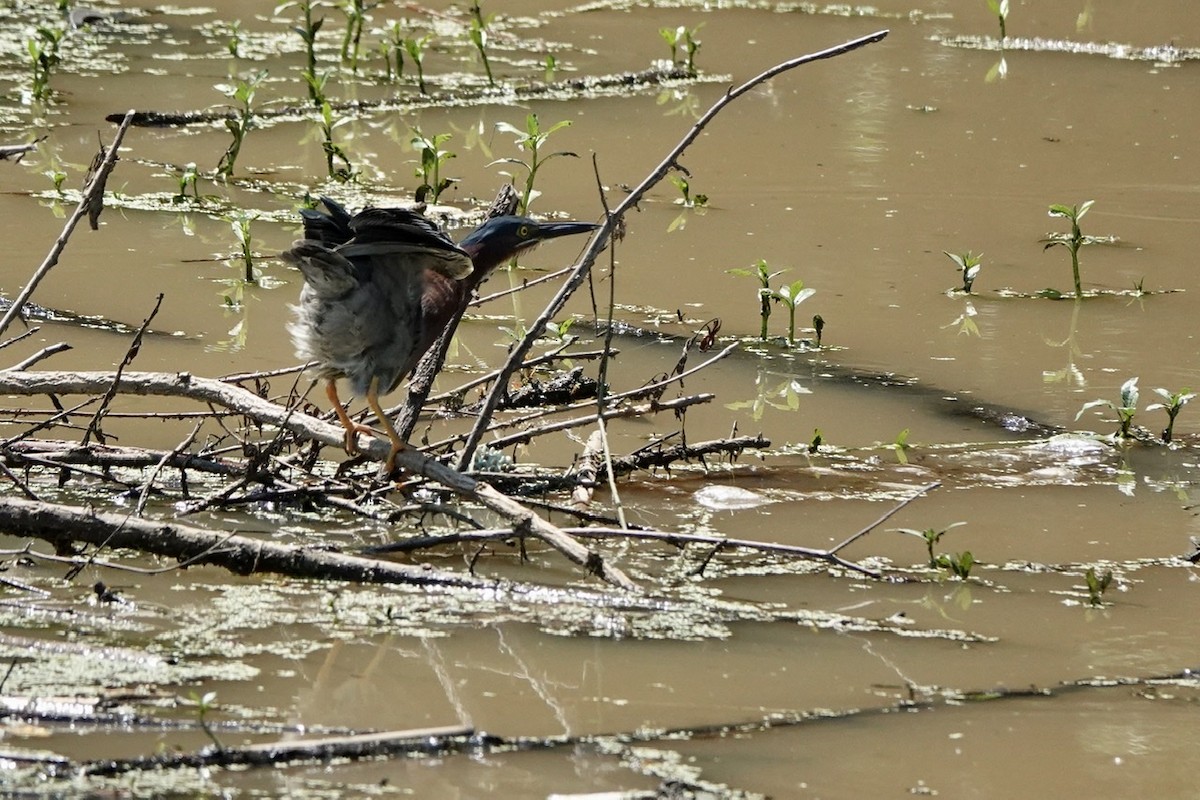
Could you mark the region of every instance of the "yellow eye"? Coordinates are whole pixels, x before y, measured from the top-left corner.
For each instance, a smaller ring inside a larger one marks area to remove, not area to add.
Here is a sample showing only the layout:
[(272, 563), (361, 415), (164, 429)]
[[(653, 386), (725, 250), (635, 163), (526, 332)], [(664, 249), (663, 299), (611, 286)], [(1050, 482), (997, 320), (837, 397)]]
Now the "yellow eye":
[(530, 232), (528, 225), (521, 225), (518, 230), (518, 236), (523, 239), (528, 237)]

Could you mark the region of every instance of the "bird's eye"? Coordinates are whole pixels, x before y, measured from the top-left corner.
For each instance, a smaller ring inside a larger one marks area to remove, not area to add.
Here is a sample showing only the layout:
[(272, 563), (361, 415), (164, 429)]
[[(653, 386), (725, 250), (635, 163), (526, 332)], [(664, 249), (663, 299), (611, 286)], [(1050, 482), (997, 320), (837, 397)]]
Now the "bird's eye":
[(523, 239), (528, 237), (530, 233), (529, 225), (521, 225), (518, 230), (518, 236)]

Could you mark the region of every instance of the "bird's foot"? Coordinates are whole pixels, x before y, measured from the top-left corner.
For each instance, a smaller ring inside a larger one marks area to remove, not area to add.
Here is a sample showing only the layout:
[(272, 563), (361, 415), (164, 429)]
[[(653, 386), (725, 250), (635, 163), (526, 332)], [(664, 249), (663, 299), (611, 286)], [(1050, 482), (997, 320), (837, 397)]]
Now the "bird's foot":
[(344, 448), (347, 454), (351, 456), (359, 455), (360, 450), (357, 443), (357, 437), (360, 432), (369, 436), (380, 436), (382, 434), (369, 426), (363, 424), (351, 422), (345, 431), (344, 438)]
[(397, 470), (396, 463), (396, 458), (398, 454), (406, 449), (404, 445), (393, 443), (391, 450), (383, 466), (382, 474), (390, 478)]

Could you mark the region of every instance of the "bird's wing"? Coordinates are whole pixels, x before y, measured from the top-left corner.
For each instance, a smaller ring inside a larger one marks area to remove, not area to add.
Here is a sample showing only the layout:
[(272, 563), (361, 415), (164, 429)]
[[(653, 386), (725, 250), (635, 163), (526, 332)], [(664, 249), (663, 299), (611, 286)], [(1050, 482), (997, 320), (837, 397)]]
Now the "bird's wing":
[(301, 209), (300, 214), (303, 221), (305, 238), (332, 248), (349, 241), (354, 235), (350, 225), (352, 217), (344, 207), (330, 198), (322, 196), (321, 201), (328, 210), (327, 214), (314, 209)]
[[(433, 269), (451, 278), (460, 279), (470, 274), (474, 268), (469, 255), (447, 236), (435, 223), (418, 213), (405, 209), (368, 208), (353, 217), (349, 224), (355, 237), (338, 250), (348, 258), (364, 255), (377, 256), (399, 256), (412, 258), (411, 266)], [(425, 256), (418, 260), (415, 256)]]
[(291, 249), (281, 253), (281, 258), (287, 263), (298, 268), (303, 275), (305, 281), (320, 298), (330, 299), (343, 297), (359, 286), (363, 277), (361, 268), (339, 253), (317, 242), (305, 239), (295, 241)]
[(372, 257), (372, 267), (420, 272), (429, 269), (456, 280), (465, 277), (473, 272), (473, 264), (465, 252), (432, 248), (420, 243), (396, 241), (361, 242), (358, 238), (338, 248), (337, 252), (346, 258), (357, 261), (365, 257)]

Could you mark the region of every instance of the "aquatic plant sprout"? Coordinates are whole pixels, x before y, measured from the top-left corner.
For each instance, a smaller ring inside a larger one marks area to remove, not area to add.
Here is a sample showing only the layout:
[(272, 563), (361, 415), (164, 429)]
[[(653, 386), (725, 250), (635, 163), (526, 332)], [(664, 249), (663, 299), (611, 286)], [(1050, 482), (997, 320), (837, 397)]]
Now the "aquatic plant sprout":
[(1119, 430), (1118, 434), (1121, 439), (1130, 438), (1132, 422), (1137, 410), (1137, 405), (1139, 400), (1138, 377), (1133, 377), (1121, 385), (1119, 404), (1105, 399), (1098, 399), (1085, 403), (1075, 417), (1076, 421), (1089, 409), (1099, 407), (1106, 407), (1114, 411), (1118, 415)]
[(1172, 393), (1164, 388), (1156, 388), (1152, 391), (1163, 398), (1164, 402), (1151, 404), (1146, 407), (1146, 411), (1162, 409), (1168, 413), (1168, 423), (1162, 434), (1163, 442), (1170, 443), (1173, 438), (1173, 428), (1177, 416), (1182, 409), (1196, 394), (1185, 388), (1178, 392)]
[(1094, 203), (1094, 200), (1087, 200), (1077, 206), (1068, 206), (1061, 204), (1051, 204), (1048, 214), (1052, 217), (1059, 217), (1067, 219), (1071, 222), (1071, 233), (1065, 238), (1052, 238), (1046, 241), (1044, 250), (1057, 246), (1062, 246), (1068, 249), (1071, 255), (1075, 295), (1078, 299), (1082, 297), (1078, 253), (1080, 249), (1086, 242), (1078, 223)]
[(944, 251), (942, 252), (954, 262), (961, 275), (963, 285), (962, 292), (971, 294), (973, 283), (981, 269), (981, 263), (982, 253), (977, 255), (969, 251), (959, 254)]

